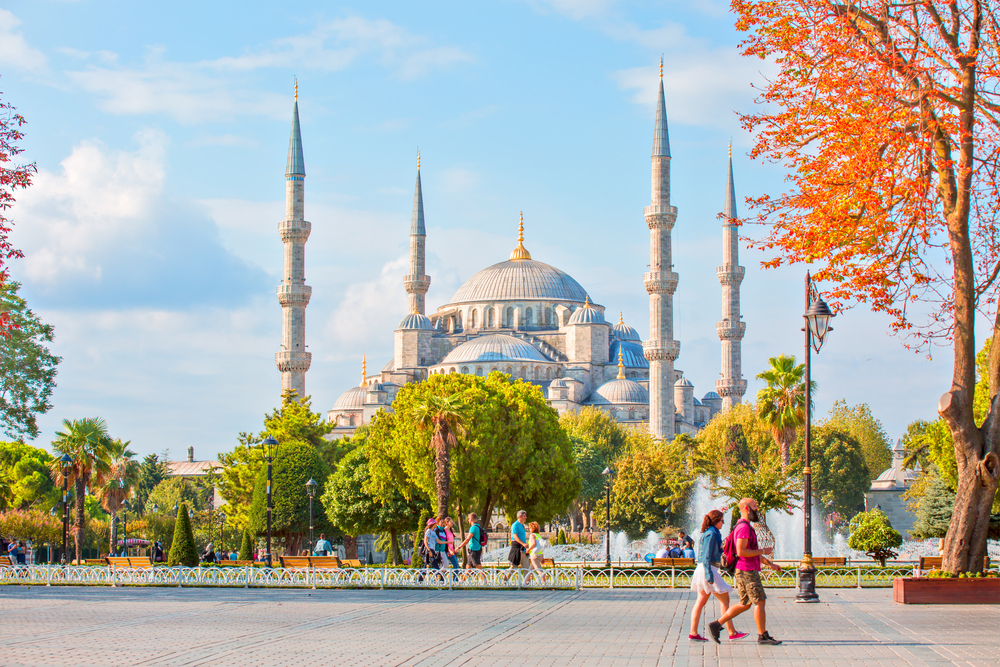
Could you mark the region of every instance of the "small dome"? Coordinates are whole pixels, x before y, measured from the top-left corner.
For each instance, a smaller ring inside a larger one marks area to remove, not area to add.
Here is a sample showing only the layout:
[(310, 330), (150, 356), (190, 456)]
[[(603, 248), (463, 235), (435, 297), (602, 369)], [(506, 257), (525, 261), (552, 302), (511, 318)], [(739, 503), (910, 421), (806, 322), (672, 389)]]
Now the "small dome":
[(356, 386), (345, 392), (338, 398), (333, 407), (333, 411), (340, 410), (359, 410), (363, 409), (368, 389), (367, 386)]
[(693, 383), (685, 377), (682, 377), (675, 382), (675, 387), (694, 387)]
[[(887, 481), (891, 482), (896, 480), (896, 472), (892, 467), (882, 472), (875, 481)], [(919, 475), (917, 472), (911, 469), (903, 469), (902, 472), (904, 481), (913, 481), (917, 479)]]
[(693, 400), (693, 405), (697, 406), (701, 406), (703, 405), (701, 401), (696, 397), (694, 397)]
[(396, 330), (432, 330), (433, 326), (431, 320), (426, 316), (416, 313), (412, 313), (403, 318), (399, 324)]
[(568, 382), (564, 379), (560, 378), (552, 381), (549, 386), (552, 387), (563, 388), (568, 387)]
[(512, 259), (486, 268), (474, 275), (456, 292), (447, 305), (515, 301), (558, 301), (574, 303), (583, 303), (586, 294), (583, 288), (569, 275), (549, 265), (530, 259)]
[(705, 402), (717, 400), (721, 401), (722, 400), (720, 395), (713, 391), (709, 391), (711, 392), (706, 393), (702, 399), (703, 402)]
[(641, 342), (641, 338), (636, 330), (623, 322), (623, 316), (621, 315), (618, 323), (612, 326), (612, 331), (619, 340), (626, 341), (632, 341)]
[(486, 363), (511, 361), (548, 362), (552, 361), (531, 345), (517, 338), (501, 334), (495, 334), (478, 337), (460, 345), (453, 350), (442, 360), (441, 364), (469, 363), (482, 362)]
[(649, 404), (649, 393), (644, 387), (635, 381), (624, 379), (616, 379), (605, 383), (596, 389), (586, 403), (596, 405)]
[(588, 324), (607, 324), (601, 311), (590, 305), (589, 296), (587, 296), (584, 306), (574, 311), (569, 320), (567, 325)]
[(393, 357), (382, 369), (383, 372), (387, 372), (395, 370), (395, 360)]
[(645, 357), (641, 343), (630, 341), (613, 341), (609, 349), (609, 363), (617, 363), (619, 355), (619, 350), (621, 350), (623, 363), (626, 368), (649, 368), (649, 362)]

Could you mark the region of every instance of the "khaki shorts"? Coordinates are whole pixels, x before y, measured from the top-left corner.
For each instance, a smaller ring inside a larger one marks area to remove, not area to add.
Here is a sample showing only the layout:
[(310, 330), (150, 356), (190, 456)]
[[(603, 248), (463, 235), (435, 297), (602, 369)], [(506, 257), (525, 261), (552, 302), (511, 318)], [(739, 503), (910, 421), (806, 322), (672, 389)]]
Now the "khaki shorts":
[(739, 595), (739, 601), (741, 605), (759, 604), (766, 600), (766, 595), (762, 585), (759, 571), (749, 571), (737, 570), (735, 574), (735, 587)]

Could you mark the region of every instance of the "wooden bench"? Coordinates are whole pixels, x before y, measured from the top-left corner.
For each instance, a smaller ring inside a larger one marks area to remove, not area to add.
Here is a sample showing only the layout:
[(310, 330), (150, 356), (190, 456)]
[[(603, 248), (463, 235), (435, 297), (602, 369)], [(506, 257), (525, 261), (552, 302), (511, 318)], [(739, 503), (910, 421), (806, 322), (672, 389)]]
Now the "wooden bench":
[(549, 568), (556, 568), (555, 560), (550, 558), (542, 558), (542, 567), (544, 568), (548, 567)]
[(16, 558), (8, 555), (6, 556), (0, 556), (0, 568), (4, 568), (15, 567), (17, 566)]
[[(919, 563), (918, 568), (921, 570), (927, 570), (940, 569), (942, 565), (942, 557), (929, 557), (921, 556), (919, 559)], [(989, 569), (989, 558), (988, 556), (984, 558), (984, 569)]]
[(813, 557), (813, 563), (815, 567), (828, 566), (846, 566), (847, 561), (846, 557)]
[(653, 558), (651, 564), (653, 567), (672, 568), (690, 568), (695, 566), (695, 561), (691, 558)]
[(115, 569), (146, 569), (154, 567), (150, 557), (114, 557), (110, 556), (106, 559), (108, 565)]
[(89, 566), (96, 565), (105, 566), (108, 564), (106, 558), (101, 558), (97, 559), (84, 559), (84, 564)]
[(341, 567), (350, 568), (361, 568), (362, 564), (360, 559), (337, 559)]
[(248, 560), (223, 560), (216, 563), (216, 564), (222, 567), (238, 567), (253, 566), (255, 561)]
[(283, 568), (294, 569), (308, 568), (319, 569), (337, 569), (340, 564), (336, 556), (280, 556), (279, 560)]

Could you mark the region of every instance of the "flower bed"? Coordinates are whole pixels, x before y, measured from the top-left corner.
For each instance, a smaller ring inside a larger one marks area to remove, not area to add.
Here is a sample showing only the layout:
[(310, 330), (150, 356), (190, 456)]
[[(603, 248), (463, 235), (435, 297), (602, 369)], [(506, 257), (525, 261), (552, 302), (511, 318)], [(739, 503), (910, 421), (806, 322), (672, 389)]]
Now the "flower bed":
[(992, 572), (993, 576), (960, 578), (956, 577), (900, 577), (893, 580), (893, 601), (902, 604), (1000, 604), (1000, 579)]

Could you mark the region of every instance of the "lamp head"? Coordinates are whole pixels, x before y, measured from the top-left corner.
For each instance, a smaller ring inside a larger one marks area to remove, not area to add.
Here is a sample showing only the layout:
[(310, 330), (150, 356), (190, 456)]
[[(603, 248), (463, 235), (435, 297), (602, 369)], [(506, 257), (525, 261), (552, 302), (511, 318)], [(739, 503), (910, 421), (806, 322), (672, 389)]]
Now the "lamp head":
[(195, 513), (192, 507), (188, 512), (189, 518), (193, 519)]
[(805, 316), (807, 320), (811, 335), (813, 348), (818, 353), (823, 345), (826, 334), (833, 329), (829, 325), (831, 319), (834, 315), (825, 301), (821, 298), (818, 298), (811, 303)]
[(261, 445), (265, 454), (268, 458), (272, 458), (275, 450), (278, 445), (278, 441), (272, 437), (268, 436), (265, 440), (262, 441)]
[(175, 502), (175, 505), (173, 507), (173, 511), (176, 513), (178, 510), (179, 509), (177, 504)]
[(610, 479), (611, 475), (610, 467), (606, 467), (602, 473), (601, 473), (603, 478), (604, 478), (605, 483), (608, 483)]
[(314, 479), (310, 478), (305, 484), (307, 492), (307, 494), (310, 498), (314, 497), (318, 484)]
[(152, 510), (154, 514), (158, 513), (159, 512), (159, 508), (157, 504), (155, 502), (152, 507)]
[(59, 460), (60, 464), (64, 471), (73, 464), (73, 460), (68, 454), (64, 454)]

